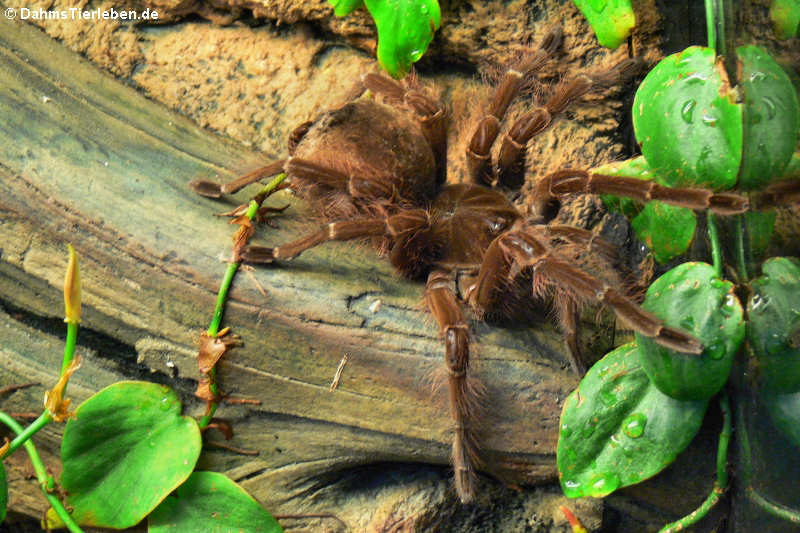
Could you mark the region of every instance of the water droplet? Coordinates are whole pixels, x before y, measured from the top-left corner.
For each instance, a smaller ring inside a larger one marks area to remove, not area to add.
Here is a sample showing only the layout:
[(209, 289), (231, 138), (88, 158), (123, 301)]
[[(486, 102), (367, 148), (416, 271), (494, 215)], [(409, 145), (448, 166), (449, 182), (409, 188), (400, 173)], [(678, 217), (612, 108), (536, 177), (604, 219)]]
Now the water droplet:
[(600, 398), (603, 403), (608, 407), (615, 405), (617, 401), (617, 399), (615, 395), (609, 391), (604, 390), (600, 392)]
[(420, 12), (424, 14), (427, 14), (428, 12), (428, 8), (427, 4), (424, 4), (424, 3), (420, 5)]
[(760, 314), (764, 312), (769, 302), (768, 298), (765, 297), (759, 294), (755, 294), (751, 301), (751, 308), (752, 312)]
[(709, 115), (703, 114), (702, 119), (703, 123), (713, 128), (716, 124), (717, 120), (715, 117)]
[(721, 360), (726, 353), (726, 351), (724, 343), (716, 343), (706, 348), (705, 352), (710, 358), (714, 360)]
[(609, 494), (618, 488), (620, 484), (619, 477), (613, 473), (597, 473), (589, 479), (588, 495), (596, 497), (601, 497)]
[(567, 438), (571, 436), (572, 432), (571, 428), (569, 428), (566, 424), (562, 424), (561, 429), (560, 435), (565, 438)]
[(769, 97), (765, 95), (762, 100), (765, 110), (766, 108), (767, 118), (771, 120), (771, 119), (775, 118), (776, 114), (776, 105), (774, 101)]
[(695, 319), (691, 316), (687, 316), (682, 319), (679, 323), (679, 328), (686, 330), (693, 331), (695, 327)]
[(751, 82), (762, 81), (766, 78), (766, 74), (762, 72), (756, 71), (752, 73), (751, 74), (749, 78)]
[(165, 397), (166, 398), (162, 398), (162, 399), (159, 406), (161, 410), (165, 411), (169, 410), (171, 406), (171, 402), (169, 402), (169, 399)]
[(722, 306), (721, 311), (723, 315), (726, 319), (732, 317), (736, 309), (735, 305), (736, 301), (735, 297), (732, 293), (728, 293), (726, 296)]
[(633, 413), (624, 419), (622, 427), (623, 427), (623, 433), (630, 438), (638, 438), (642, 436), (647, 422), (647, 417), (642, 413)]
[(411, 62), (415, 62), (419, 60), (422, 56), (423, 55), (423, 51), (418, 49), (415, 49), (410, 52), (408, 56)]
[(689, 100), (685, 102), (681, 109), (681, 117), (686, 123), (691, 124), (693, 119), (693, 112), (696, 106), (696, 100)]
[(766, 340), (765, 345), (765, 349), (768, 355), (773, 356), (781, 354), (786, 348), (785, 340), (782, 335), (772, 334)]
[(568, 480), (564, 482), (564, 490), (565, 496), (572, 498), (580, 497), (584, 496), (581, 483), (575, 480)]
[(698, 72), (693, 72), (684, 79), (685, 83), (694, 85), (706, 83), (708, 76), (702, 73)]

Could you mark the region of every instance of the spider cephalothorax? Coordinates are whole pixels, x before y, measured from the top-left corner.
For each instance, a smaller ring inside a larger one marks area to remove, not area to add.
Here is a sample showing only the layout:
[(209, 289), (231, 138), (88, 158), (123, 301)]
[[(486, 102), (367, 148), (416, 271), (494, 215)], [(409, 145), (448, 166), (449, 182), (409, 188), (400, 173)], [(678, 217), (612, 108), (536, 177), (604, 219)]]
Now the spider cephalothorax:
[[(265, 176), (285, 171), (293, 189), (310, 203), (323, 222), (322, 228), (293, 242), (271, 248), (250, 245), (241, 255), (249, 263), (292, 259), (305, 250), (331, 240), (371, 239), (403, 277), (426, 281), (425, 302), (439, 326), (444, 341), (451, 410), (455, 431), (452, 457), (458, 495), (465, 503), (474, 497), (476, 468), (482, 466), (475, 423), (480, 398), (469, 377), (469, 325), (460, 301), (466, 300), (478, 317), (527, 319), (532, 316), (527, 310), (548, 301), (564, 328), (573, 367), (578, 371), (585, 370), (576, 339), (578, 305), (581, 301), (593, 300), (610, 306), (629, 326), (663, 344), (687, 352), (698, 353), (703, 349), (697, 339), (665, 325), (637, 306), (615, 275), (598, 278), (576, 267), (575, 255), (589, 251), (601, 271), (615, 272), (615, 248), (584, 229), (547, 224), (547, 216), (526, 217), (499, 189), (517, 189), (523, 184), (527, 141), (550, 126), (554, 118), (578, 97), (626, 78), (636, 62), (625, 61), (610, 70), (579, 75), (561, 82), (544, 102), (523, 114), (501, 136), (501, 124), (513, 99), (534, 81), (535, 73), (560, 42), (560, 31), (550, 31), (539, 48), (520, 57), (502, 74), (484, 117), (478, 122), (464, 157), (467, 176), (447, 177), (446, 145), (448, 116), (442, 104), (413, 77), (402, 83), (372, 74), (364, 76), (361, 96), (298, 127), (290, 136), (288, 157), (222, 187), (196, 182), (196, 190), (211, 195), (233, 191)], [(456, 287), (456, 276), (469, 280), (463, 298)]]

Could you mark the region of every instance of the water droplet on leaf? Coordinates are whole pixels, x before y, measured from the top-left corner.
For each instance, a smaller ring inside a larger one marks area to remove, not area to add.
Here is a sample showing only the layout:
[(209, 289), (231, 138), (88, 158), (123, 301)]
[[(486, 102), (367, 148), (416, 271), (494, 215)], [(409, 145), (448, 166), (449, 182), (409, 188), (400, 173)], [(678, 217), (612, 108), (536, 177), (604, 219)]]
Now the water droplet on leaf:
[(681, 109), (681, 117), (686, 123), (691, 124), (693, 119), (693, 113), (696, 106), (696, 100), (689, 100), (685, 102)]
[(634, 413), (625, 418), (623, 422), (623, 433), (630, 438), (638, 438), (642, 436), (647, 422), (647, 417), (642, 413)]

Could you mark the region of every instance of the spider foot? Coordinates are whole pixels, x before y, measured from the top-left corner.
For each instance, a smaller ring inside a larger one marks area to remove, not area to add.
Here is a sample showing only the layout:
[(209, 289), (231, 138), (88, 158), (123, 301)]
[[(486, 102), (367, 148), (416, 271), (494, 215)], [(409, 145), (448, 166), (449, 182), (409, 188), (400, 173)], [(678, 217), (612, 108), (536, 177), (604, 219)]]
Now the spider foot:
[(190, 182), (189, 187), (196, 193), (202, 196), (213, 198), (219, 198), (223, 195), (221, 185), (215, 182), (208, 180), (199, 179)]
[(240, 257), (241, 261), (247, 263), (257, 263), (266, 264), (274, 262), (276, 258), (275, 249), (273, 248), (262, 246), (253, 245), (251, 246), (247, 246), (243, 248)]

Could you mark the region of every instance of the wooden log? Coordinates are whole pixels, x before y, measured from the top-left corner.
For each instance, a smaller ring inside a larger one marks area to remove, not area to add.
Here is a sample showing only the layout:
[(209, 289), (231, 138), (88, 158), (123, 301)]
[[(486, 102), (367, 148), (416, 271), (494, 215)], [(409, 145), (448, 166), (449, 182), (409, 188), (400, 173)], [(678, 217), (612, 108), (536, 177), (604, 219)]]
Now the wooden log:
[[(69, 394), (78, 403), (100, 388), (123, 379), (154, 379), (178, 389), (192, 414), (202, 413), (202, 405), (191, 397), (197, 376), (194, 340), (209, 322), (234, 227), (212, 215), (233, 206), (195, 196), (185, 185), (195, 178), (224, 180), (254, 154), (212, 135), (103, 74), (32, 27), (3, 19), (0, 25), (0, 302), (6, 310), (0, 332), (0, 385), (37, 380), (41, 385), (0, 400), (3, 411), (39, 410), (42, 390), (56, 381), (60, 356), (61, 289), (68, 242), (75, 246), (82, 262), (84, 311), (81, 338), (84, 365), (72, 381)], [(223, 405), (219, 415), (233, 422), (236, 435), (231, 445), (260, 452), (257, 458), (214, 449), (203, 456), (200, 467), (227, 472), (275, 513), (334, 512), (354, 530), (384, 527), (399, 516), (420, 521), (436, 505), (454, 504), (446, 469), (394, 467), (398, 481), (384, 479), (370, 492), (359, 484), (387, 464), (448, 465), (451, 426), (443, 391), (432, 388), (433, 377), (442, 367), (443, 348), (436, 329), (421, 307), (422, 286), (399, 280), (373, 250), (338, 242), (310, 251), (292, 263), (239, 274), (224, 319), (244, 341), (221, 365), (219, 379), (225, 392), (261, 400), (259, 406)], [(522, 485), (555, 479), (554, 454), (561, 401), (577, 383), (564, 357), (560, 335), (548, 324), (512, 330), (475, 324), (475, 374), (487, 387), (486, 433), (481, 441), (491, 457), (515, 464), (507, 479)], [(278, 196), (273, 204), (292, 203), (278, 230), (260, 228), (258, 239), (271, 243), (285, 242), (302, 232), (304, 207), (291, 198)], [(36, 516), (44, 505), (30, 496), (37, 490), (18, 470), (12, 472), (12, 508)], [(426, 493), (425, 514), (412, 504), (393, 512), (394, 489), (405, 486)], [(36, 438), (51, 459), (56, 455), (60, 428), (51, 426)], [(342, 494), (375, 497), (383, 493), (380, 506), (344, 502)], [(345, 354), (349, 357), (336, 392), (328, 390), (337, 367)]]

